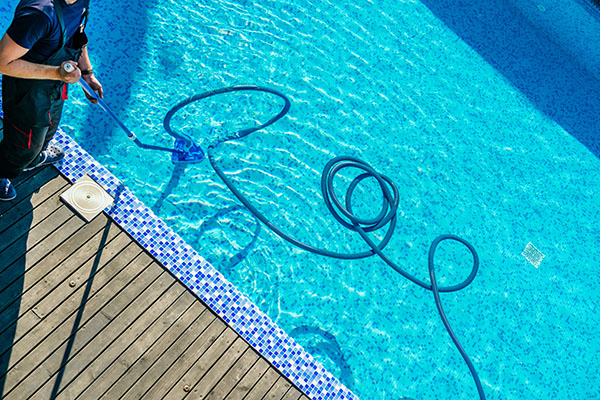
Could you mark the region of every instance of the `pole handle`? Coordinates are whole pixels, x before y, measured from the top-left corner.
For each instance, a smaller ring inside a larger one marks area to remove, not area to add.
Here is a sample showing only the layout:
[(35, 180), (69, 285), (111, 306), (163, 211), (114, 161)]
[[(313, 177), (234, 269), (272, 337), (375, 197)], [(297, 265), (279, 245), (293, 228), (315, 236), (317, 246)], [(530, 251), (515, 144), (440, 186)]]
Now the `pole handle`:
[(74, 72), (75, 68), (72, 64), (68, 63), (66, 63), (65, 65), (64, 63), (63, 69), (68, 73)]

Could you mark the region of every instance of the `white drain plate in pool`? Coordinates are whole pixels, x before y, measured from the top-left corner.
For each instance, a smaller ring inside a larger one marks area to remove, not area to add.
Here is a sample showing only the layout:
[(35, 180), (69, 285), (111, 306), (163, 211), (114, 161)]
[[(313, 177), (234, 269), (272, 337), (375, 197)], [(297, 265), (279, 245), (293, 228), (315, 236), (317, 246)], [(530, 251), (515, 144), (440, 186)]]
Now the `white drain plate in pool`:
[(533, 265), (537, 268), (539, 267), (545, 255), (538, 250), (530, 241), (526, 246), (525, 250), (521, 254)]
[(115, 200), (99, 185), (87, 175), (81, 178), (65, 192), (60, 195), (60, 198), (67, 204), (77, 213), (88, 222), (92, 220)]

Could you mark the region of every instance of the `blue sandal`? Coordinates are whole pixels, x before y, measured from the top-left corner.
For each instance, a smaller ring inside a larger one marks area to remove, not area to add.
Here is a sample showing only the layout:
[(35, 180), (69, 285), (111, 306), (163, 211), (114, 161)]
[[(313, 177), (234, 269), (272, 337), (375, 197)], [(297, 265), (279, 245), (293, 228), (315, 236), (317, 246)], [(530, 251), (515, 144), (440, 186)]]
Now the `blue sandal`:
[(16, 196), (16, 191), (9, 179), (4, 178), (0, 178), (0, 201), (8, 201), (13, 200)]

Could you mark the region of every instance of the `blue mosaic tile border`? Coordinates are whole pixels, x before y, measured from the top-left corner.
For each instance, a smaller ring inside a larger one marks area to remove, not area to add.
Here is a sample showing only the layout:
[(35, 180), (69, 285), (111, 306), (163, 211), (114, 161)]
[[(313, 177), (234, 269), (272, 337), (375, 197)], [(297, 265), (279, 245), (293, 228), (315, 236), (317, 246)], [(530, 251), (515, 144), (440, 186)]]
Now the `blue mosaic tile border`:
[(280, 328), (252, 302), (235, 287), (223, 277), (223, 275), (207, 262), (163, 221), (159, 218), (109, 171), (97, 162), (69, 136), (59, 129), (52, 142), (62, 147), (67, 155), (58, 166), (61, 173), (72, 182), (87, 174), (102, 186), (117, 201), (105, 210), (126, 231), (210, 307), (246, 340), (313, 400), (358, 400), (358, 398)]

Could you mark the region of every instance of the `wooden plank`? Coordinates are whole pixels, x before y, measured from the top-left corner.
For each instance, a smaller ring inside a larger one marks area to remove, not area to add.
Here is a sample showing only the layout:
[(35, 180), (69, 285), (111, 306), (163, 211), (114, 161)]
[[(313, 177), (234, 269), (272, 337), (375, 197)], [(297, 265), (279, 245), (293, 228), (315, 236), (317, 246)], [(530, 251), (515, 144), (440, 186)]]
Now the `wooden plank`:
[[(191, 318), (192, 322), (204, 309), (197, 307), (191, 307), (196, 299), (188, 293), (182, 285), (178, 284), (182, 289), (183, 294), (154, 321), (147, 324), (147, 328), (127, 346), (126, 350), (121, 350), (120, 342), (115, 342), (95, 360), (72, 382), (61, 392), (53, 400), (59, 400), (74, 399), (78, 397), (85, 399), (96, 399), (116, 381), (127, 369), (131, 365), (141, 357), (152, 345), (159, 338), (172, 326), (182, 322), (181, 318)], [(170, 334), (175, 332), (171, 329)], [(144, 323), (143, 319), (140, 324)]]
[[(161, 275), (161, 271), (154, 268), (146, 268), (139, 277), (130, 284), (107, 304), (84, 324), (78, 324), (77, 318), (72, 324), (64, 324), (56, 330), (39, 346), (31, 352), (14, 367), (7, 372), (5, 387), (5, 400), (15, 400), (27, 398), (59, 369), (64, 358), (69, 359), (98, 334), (127, 307), (131, 300), (137, 298), (140, 293), (145, 293), (147, 288)], [(86, 313), (87, 307), (82, 312)], [(59, 347), (56, 343), (62, 343)]]
[[(185, 380), (186, 376), (190, 380), (195, 381), (197, 375), (200, 379), (206, 372), (230, 347), (237, 337), (237, 335), (231, 328), (227, 327), (206, 349), (194, 349), (194, 347), (188, 350), (168, 372), (159, 379), (145, 396), (152, 398), (158, 398), (165, 399), (170, 391), (176, 388), (180, 390), (178, 394), (182, 394), (184, 386), (192, 387), (193, 385)], [(194, 378), (190, 378), (190, 371), (195, 370)], [(174, 394), (177, 399), (177, 390), (173, 390)]]
[(285, 394), (287, 393), (291, 386), (290, 382), (283, 376), (281, 374), (275, 383), (263, 398), (265, 400), (282, 400)]
[(122, 230), (102, 213), (100, 214), (90, 222), (86, 223), (79, 218), (72, 218), (51, 235), (46, 237), (43, 242), (33, 248), (28, 250), (26, 259), (29, 264), (33, 265), (42, 260), (45, 265), (52, 265), (59, 264), (69, 256), (81, 247), (93, 236), (97, 233), (104, 230), (109, 230), (110, 232)]
[(185, 364), (181, 363), (183, 357), (189, 360), (190, 356), (196, 356), (195, 360), (200, 356), (196, 353), (203, 353), (220, 335), (225, 329), (224, 323), (212, 316), (210, 325), (207, 327), (202, 326), (198, 327), (203, 330), (194, 341), (193, 335), (185, 335), (171, 346), (167, 352), (163, 354), (141, 378), (121, 399), (124, 400), (130, 399), (151, 398), (161, 398), (159, 397), (153, 397), (150, 392), (159, 381), (171, 367), (175, 364), (178, 369), (185, 370)]
[(230, 400), (242, 400), (252, 389), (267, 370), (269, 367), (269, 365), (265, 359), (259, 358), (258, 362), (254, 364), (250, 370), (245, 374), (241, 381), (239, 381), (232, 391), (229, 393), (225, 399)]
[(43, 201), (34, 208), (30, 208), (33, 212), (32, 218), (27, 212), (27, 215), (14, 222), (0, 234), (0, 252), (2, 251), (23, 235), (27, 233), (30, 229), (49, 217), (62, 206), (62, 203), (58, 197), (52, 196)]
[(73, 217), (50, 235), (45, 238), (43, 242), (32, 248), (28, 249), (26, 257), (26, 265), (33, 265), (43, 259), (45, 265), (58, 264), (63, 260), (81, 247), (92, 236), (96, 233), (105, 229), (109, 229), (108, 225), (116, 225), (103, 214), (100, 214), (90, 222), (86, 224), (81, 218)]
[[(28, 355), (32, 356), (28, 352), (33, 350), (42, 362), (51, 355), (54, 348), (67, 340), (73, 332), (74, 326), (81, 326), (97, 315), (110, 299), (120, 293), (137, 275), (133, 276), (132, 269), (124, 268), (125, 263), (118, 259), (113, 259), (95, 278), (94, 283), (101, 287), (100, 291), (92, 285), (88, 293), (100, 293), (91, 296), (86, 300), (86, 288), (80, 288), (75, 295), (62, 304), (45, 319), (41, 321), (27, 334), (22, 341), (18, 341), (13, 347), (13, 352), (7, 354), (11, 356), (10, 364), (16, 364)], [(53, 343), (53, 346), (41, 347), (38, 343)], [(146, 255), (141, 255), (135, 260), (142, 259), (150, 261)], [(110, 285), (103, 285), (108, 279), (116, 283)], [(25, 316), (34, 316), (30, 319), (37, 318), (32, 311)], [(5, 366), (9, 360), (3, 360)], [(85, 308), (81, 307), (85, 300)], [(117, 274), (120, 268), (121, 272)]]
[(63, 178), (59, 176), (44, 184), (38, 191), (33, 193), (28, 199), (25, 199), (14, 206), (4, 213), (0, 214), (0, 233), (7, 229), (35, 208), (58, 192), (61, 192), (69, 183)]
[(85, 225), (78, 219), (71, 219), (59, 229), (55, 231), (40, 244), (16, 261), (6, 270), (0, 274), (0, 285), (7, 283), (0, 294), (0, 312), (11, 305), (21, 297), (35, 284), (45, 277), (49, 271), (48, 267), (57, 266), (103, 228), (107, 222), (106, 218), (97, 218)]
[[(164, 273), (155, 281), (139, 296), (130, 303), (126, 308), (95, 336), (80, 349), (73, 349), (71, 358), (65, 363), (64, 358), (61, 364), (55, 363), (57, 374), (39, 388), (33, 396), (29, 397), (30, 400), (44, 400), (52, 398), (78, 376), (88, 365), (114, 342), (118, 343), (122, 347), (119, 352), (144, 329), (181, 295), (181, 287), (175, 284), (174, 278), (166, 273)], [(154, 268), (163, 273), (163, 268), (156, 264), (152, 264), (149, 268)], [(45, 361), (44, 365), (47, 370), (49, 362)]]
[[(151, 258), (116, 227), (110, 228), (103, 254), (95, 261), (96, 248), (88, 243), (101, 241), (107, 221), (104, 215), (87, 225), (57, 200), (58, 195), (69, 183), (52, 168), (46, 168), (13, 181), (19, 194), (18, 201), (0, 205), (0, 361), (8, 364), (3, 399), (72, 399), (157, 398), (168, 400), (183, 398), (234, 399), (309, 400), (232, 330), (228, 327), (160, 266), (151, 263)], [(106, 253), (109, 244), (117, 240), (124, 246), (111, 257)], [(21, 306), (16, 326), (14, 305)], [(151, 279), (150, 269), (157, 269), (158, 275)], [(183, 385), (188, 385), (192, 391), (183, 391)], [(136, 257), (128, 266), (127, 258)], [(14, 309), (12, 313), (3, 314), (7, 309)], [(3, 316), (10, 324), (2, 324)], [(67, 287), (72, 280), (75, 288)]]
[[(187, 371), (184, 376), (179, 379), (181, 383), (173, 387), (167, 395), (162, 397), (163, 400), (177, 400), (189, 396), (192, 398), (205, 398), (208, 393), (214, 388), (219, 381), (229, 370), (249, 346), (235, 331), (230, 329), (225, 332), (231, 332), (231, 338), (234, 342), (231, 346), (223, 350), (227, 345), (226, 341), (219, 342), (224, 335), (196, 362), (194, 366)], [(182, 389), (181, 384), (188, 386), (186, 391)]]
[[(236, 337), (235, 332), (225, 326), (221, 319), (216, 319), (197, 341), (191, 346), (178, 358), (176, 363), (172, 363), (167, 372), (157, 379), (151, 387), (144, 395), (145, 398), (150, 398), (163, 399), (170, 390), (180, 382), (182, 387), (185, 383), (181, 383), (183, 376), (194, 364), (199, 358), (212, 363), (218, 359), (234, 341)], [(207, 368), (205, 364), (203, 371), (205, 372)]]
[[(124, 248), (129, 241), (126, 235), (122, 234), (109, 242), (107, 244), (103, 243), (104, 237), (104, 232), (99, 232), (85, 245), (74, 253), (67, 259), (47, 273), (42, 280), (38, 280), (31, 288), (24, 293), (20, 300), (20, 305), (19, 317), (23, 315), (33, 307), (37, 307), (34, 311), (40, 319), (47, 313), (47, 309), (53, 309), (57, 306), (56, 302), (49, 304), (49, 307), (44, 307), (44, 303), (56, 298), (57, 296), (47, 298), (59, 285), (64, 283), (66, 279), (77, 273), (78, 269), (83, 268), (84, 273), (88, 273), (93, 269), (95, 264), (102, 266)], [(107, 235), (107, 241), (120, 233), (120, 229), (114, 228), (109, 231)], [(102, 247), (102, 255), (97, 261), (93, 254)], [(0, 312), (0, 324), (10, 322), (5, 320), (4, 314)], [(64, 297), (60, 297), (60, 301), (64, 300)]]
[(130, 241), (125, 233), (121, 233), (103, 247), (101, 254), (99, 253), (85, 262), (82, 267), (74, 268), (69, 271), (61, 272), (70, 264), (63, 264), (61, 267), (54, 270), (52, 276), (53, 280), (43, 280), (44, 288), (39, 290), (46, 290), (46, 287), (50, 287), (48, 294), (40, 300), (36, 302), (33, 309), (36, 314), (42, 318), (52, 312), (76, 290), (82, 287), (86, 287), (90, 280), (93, 282), (97, 273), (108, 265), (113, 265), (113, 259), (119, 271), (130, 262), (136, 258), (140, 253), (140, 248)]
[[(47, 216), (45, 209), (36, 208), (33, 212), (33, 220), (40, 219), (39, 226), (33, 222), (24, 224), (14, 232), (19, 238), (11, 241), (11, 245), (0, 252), (0, 257), (6, 264), (0, 268), (2, 271), (25, 253), (25, 249), (31, 249), (46, 237), (71, 218), (75, 218), (73, 213), (65, 205), (61, 205)], [(15, 225), (3, 233), (12, 232), (13, 228), (25, 220), (23, 219)], [(50, 204), (52, 199), (43, 204), (49, 203), (48, 206), (55, 206), (59, 204)], [(18, 230), (22, 228), (26, 233), (23, 234)], [(28, 229), (31, 227), (37, 227), (37, 229)]]
[(41, 245), (41, 250), (33, 250), (32, 262), (36, 254), (42, 251), (47, 251), (48, 247), (45, 243), (48, 236), (58, 232), (58, 236), (63, 236), (68, 235), (70, 230), (76, 229), (83, 224), (77, 222), (75, 216), (62, 212), (64, 219), (51, 221), (47, 220), (45, 222), (34, 227), (28, 232), (19, 237), (9, 246), (4, 251), (0, 252), (0, 257), (2, 257), (3, 263), (0, 267), (0, 273), (3, 274), (8, 270), (12, 270), (11, 275), (19, 272), (23, 273), (23, 265), (28, 258), (27, 254), (37, 247), (36, 244)]
[[(56, 172), (58, 175), (58, 170), (54, 168), (40, 168), (38, 169), (27, 171), (23, 171), (18, 177), (10, 179), (13, 185), (16, 188), (24, 184), (25, 180), (26, 181), (35, 175), (40, 173), (42, 172), (47, 173)], [(52, 172), (52, 169), (56, 170)], [(49, 169), (49, 171), (45, 170)]]
[[(180, 347), (184, 348), (189, 345), (192, 341), (188, 332), (193, 331), (193, 328), (203, 326), (209, 325), (215, 317), (209, 310), (197, 301), (174, 325), (170, 326), (166, 333), (160, 337), (147, 348), (136, 349), (143, 354), (130, 363), (129, 360), (124, 360), (127, 364), (127, 368), (124, 374), (118, 376), (115, 382), (110, 384), (109, 390), (102, 390), (96, 389), (84, 392), (82, 398), (89, 398), (110, 400), (120, 398), (133, 386), (140, 387), (137, 382), (144, 376), (149, 373), (149, 370), (168, 352), (173, 354), (178, 352), (177, 342), (182, 341)], [(136, 343), (136, 347), (141, 345)], [(199, 331), (198, 335), (203, 332)]]
[(7, 202), (0, 202), (0, 214), (3, 214), (23, 200), (28, 198), (34, 191), (43, 186), (44, 183), (58, 176), (58, 171), (54, 168), (43, 168), (43, 169), (30, 173), (22, 174), (21, 179), (15, 179), (11, 180), (17, 191), (17, 196), (14, 200)]
[(293, 386), (292, 386), (285, 395), (282, 400), (299, 400), (303, 393), (301, 392)]
[(272, 367), (269, 368), (244, 399), (245, 400), (261, 400), (271, 388), (279, 377), (279, 372)]
[(227, 395), (249, 370), (256, 362), (259, 358), (258, 353), (248, 346), (245, 351), (232, 367), (221, 379), (207, 395), (206, 400), (223, 400)]
[[(78, 269), (82, 268), (88, 272), (93, 269), (96, 262), (98, 267), (102, 267), (115, 255), (119, 253), (128, 242), (126, 234), (120, 236), (126, 240), (120, 241), (118, 237), (115, 241), (110, 241), (103, 249), (102, 256), (97, 260), (92, 257), (102, 243), (104, 232), (99, 232), (96, 236), (58, 266), (43, 280), (34, 285), (20, 301), (20, 309), (17, 322), (10, 319), (15, 318), (13, 313), (9, 312), (0, 313), (0, 326), (9, 326), (0, 335), (0, 355), (13, 343), (12, 356), (14, 361), (20, 345), (15, 346), (19, 339), (32, 330), (49, 311), (55, 311), (54, 317), (58, 325), (62, 320), (57, 317), (63, 314), (65, 318), (81, 304), (81, 299), (71, 300), (72, 307), (65, 316), (64, 313), (65, 307), (59, 308), (59, 304), (66, 299), (54, 296), (47, 297), (56, 287), (63, 284), (69, 295), (74, 292), (81, 297), (85, 291), (76, 287), (71, 288), (65, 281), (71, 274), (75, 274)], [(44, 327), (39, 327), (43, 332), (27, 336), (31, 343), (24, 347), (34, 345), (42, 339), (36, 335), (47, 334)], [(111, 226), (111, 230), (107, 233), (109, 238), (120, 232), (120, 228)], [(5, 332), (14, 332), (12, 338), (5, 338)], [(10, 326), (16, 323), (16, 330)], [(0, 363), (5, 356), (1, 355)]]
[[(43, 167), (28, 171), (23, 171), (17, 178), (11, 179), (11, 181), (15, 187), (19, 187), (24, 184), (28, 180), (29, 180), (35, 175), (42, 174), (46, 176), (54, 174), (54, 176), (58, 175), (58, 169), (54, 167), (50, 166)], [(42, 182), (44, 182), (52, 178), (48, 178)]]
[[(85, 224), (77, 218), (71, 218), (47, 237), (37, 246), (11, 263), (0, 275), (0, 281), (7, 287), (15, 281), (23, 278), (23, 275), (31, 275), (31, 269), (42, 260), (44, 266), (50, 266), (59, 264), (62, 260), (55, 260), (46, 257), (58, 254), (62, 254), (64, 258), (80, 247), (82, 243), (77, 245), (72, 242), (84, 241), (90, 238), (85, 235), (92, 235), (98, 231), (101, 227), (96, 230), (96, 224)], [(93, 225), (82, 232), (78, 232), (83, 228), (90, 226)]]

